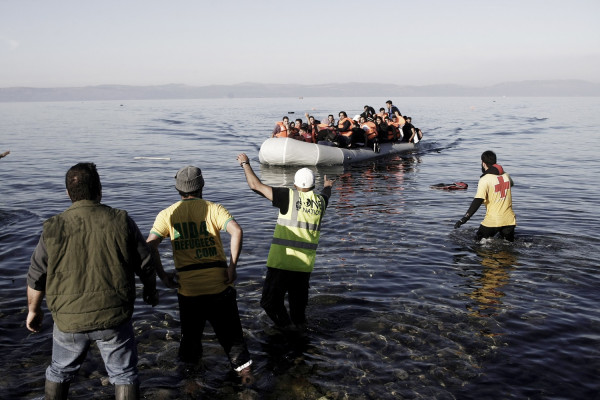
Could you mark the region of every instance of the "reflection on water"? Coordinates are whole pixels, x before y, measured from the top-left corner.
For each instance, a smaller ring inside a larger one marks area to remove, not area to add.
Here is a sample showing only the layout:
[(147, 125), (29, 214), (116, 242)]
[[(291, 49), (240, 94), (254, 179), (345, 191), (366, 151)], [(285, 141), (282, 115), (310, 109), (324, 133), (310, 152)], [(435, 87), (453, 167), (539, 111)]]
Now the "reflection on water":
[(476, 303), (466, 305), (468, 310), (475, 316), (488, 317), (496, 315), (502, 312), (504, 307), (501, 299), (505, 296), (502, 288), (509, 283), (510, 275), (510, 271), (515, 268), (517, 261), (517, 256), (512, 249), (501, 249), (499, 250), (484, 246), (476, 248), (476, 254), (480, 257), (481, 271), (469, 271), (473, 274), (466, 277), (468, 280), (465, 286), (473, 291), (466, 294)]

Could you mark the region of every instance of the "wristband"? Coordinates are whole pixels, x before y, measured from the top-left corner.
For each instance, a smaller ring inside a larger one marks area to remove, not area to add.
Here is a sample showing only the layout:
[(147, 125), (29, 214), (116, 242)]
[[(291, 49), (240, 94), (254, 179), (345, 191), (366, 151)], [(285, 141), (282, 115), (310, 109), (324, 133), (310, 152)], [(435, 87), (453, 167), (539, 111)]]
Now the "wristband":
[(243, 168), (244, 165), (247, 164), (249, 165), (249, 162), (245, 161), (244, 161), (240, 163), (240, 166)]

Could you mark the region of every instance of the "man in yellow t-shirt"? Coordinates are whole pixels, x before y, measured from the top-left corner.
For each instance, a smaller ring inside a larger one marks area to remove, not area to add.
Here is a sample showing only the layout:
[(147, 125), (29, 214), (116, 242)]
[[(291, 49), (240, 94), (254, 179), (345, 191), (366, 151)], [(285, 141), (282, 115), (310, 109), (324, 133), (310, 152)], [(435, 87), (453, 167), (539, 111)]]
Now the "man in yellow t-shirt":
[[(219, 341), (229, 358), (232, 368), (240, 374), (245, 381), (250, 378), (250, 366), (252, 362), (245, 343), (237, 305), (236, 294), (233, 284), (236, 278), (236, 268), (242, 246), (243, 231), (225, 207), (219, 204), (201, 199), (204, 182), (200, 168), (188, 166), (177, 171), (175, 187), (182, 199), (160, 212), (155, 221), (147, 240), (155, 255), (158, 275), (168, 288), (177, 288), (181, 323), (181, 341), (179, 351), (179, 357), (183, 362), (196, 364), (202, 356), (202, 347), (201, 340), (206, 321), (210, 322)], [(162, 266), (158, 252), (158, 246), (165, 237), (170, 237), (176, 272), (167, 274)], [(229, 265), (222, 245), (220, 231), (225, 231), (231, 235)]]
[(505, 173), (502, 167), (496, 163), (496, 154), (488, 150), (483, 153), (481, 157), (483, 174), (479, 180), (477, 192), (468, 211), (460, 220), (455, 223), (455, 229), (466, 223), (483, 203), (486, 207), (486, 215), (479, 228), (476, 235), (477, 241), (486, 238), (492, 237), (499, 233), (501, 237), (509, 241), (514, 241), (514, 231), (516, 224), (516, 219), (515, 214), (512, 208), (512, 196), (511, 189), (514, 184), (509, 175)]

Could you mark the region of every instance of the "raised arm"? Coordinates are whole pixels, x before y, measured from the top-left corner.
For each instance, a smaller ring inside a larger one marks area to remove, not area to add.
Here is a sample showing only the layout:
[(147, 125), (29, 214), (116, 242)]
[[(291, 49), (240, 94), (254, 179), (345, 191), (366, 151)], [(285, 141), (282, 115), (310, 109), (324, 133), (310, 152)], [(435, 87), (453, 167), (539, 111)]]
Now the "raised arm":
[(263, 184), (253, 171), (250, 165), (248, 156), (244, 153), (242, 153), (237, 156), (237, 160), (242, 168), (243, 168), (248, 185), (253, 191), (261, 195), (271, 201), (273, 200), (273, 194), (272, 187), (267, 185)]

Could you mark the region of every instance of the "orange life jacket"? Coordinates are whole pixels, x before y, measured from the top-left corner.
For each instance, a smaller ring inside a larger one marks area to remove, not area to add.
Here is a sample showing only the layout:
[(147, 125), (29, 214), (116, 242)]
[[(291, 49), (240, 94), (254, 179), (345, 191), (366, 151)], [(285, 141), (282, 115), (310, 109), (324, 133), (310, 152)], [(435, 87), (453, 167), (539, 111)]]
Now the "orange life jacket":
[[(352, 129), (354, 126), (354, 121), (351, 119), (347, 117), (346, 118), (340, 119), (338, 122), (338, 129), (340, 129), (339, 133), (344, 136), (351, 136), (353, 132), (352, 133)], [(349, 121), (350, 123), (350, 129), (347, 131), (341, 131), (346, 121)]]
[(388, 120), (387, 124), (392, 129), (388, 130), (388, 135), (387, 139), (390, 141), (395, 141), (401, 135), (400, 133), (400, 129), (399, 124), (393, 121)]
[(288, 130), (283, 121), (280, 121), (276, 123), (280, 128), (280, 132), (276, 134), (275, 133), (275, 137), (282, 138), (288, 137)]
[(375, 122), (367, 121), (361, 127), (366, 133), (368, 141), (374, 139), (377, 135), (377, 131)]

